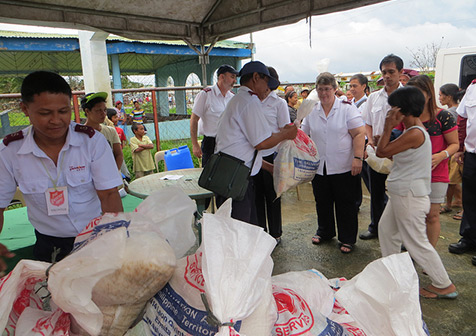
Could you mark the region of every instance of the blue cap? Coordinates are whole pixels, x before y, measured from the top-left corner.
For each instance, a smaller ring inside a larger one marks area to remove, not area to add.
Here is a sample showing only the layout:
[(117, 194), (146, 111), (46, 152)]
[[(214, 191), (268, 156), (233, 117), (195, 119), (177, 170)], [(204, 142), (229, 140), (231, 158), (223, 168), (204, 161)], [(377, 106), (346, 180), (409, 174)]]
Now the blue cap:
[(280, 84), (278, 80), (271, 76), (269, 72), (267, 67), (261, 62), (257, 61), (252, 61), (244, 65), (240, 71), (239, 76), (243, 76), (251, 73), (251, 74), (256, 72), (260, 74), (266, 75), (269, 78), (268, 85), (269, 88), (273, 89), (277, 88)]

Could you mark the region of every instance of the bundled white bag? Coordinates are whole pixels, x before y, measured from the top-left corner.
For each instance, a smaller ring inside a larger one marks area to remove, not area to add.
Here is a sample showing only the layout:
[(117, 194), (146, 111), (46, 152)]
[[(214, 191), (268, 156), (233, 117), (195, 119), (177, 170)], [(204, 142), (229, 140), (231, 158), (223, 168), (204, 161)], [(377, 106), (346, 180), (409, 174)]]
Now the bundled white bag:
[[(271, 272), (273, 265), (270, 253), (276, 241), (259, 228), (230, 218), (231, 208), (230, 199), (220, 207), (215, 215), (205, 214), (202, 246), (194, 254), (178, 260), (175, 272), (168, 284), (152, 298), (147, 305), (143, 321), (149, 326), (151, 335), (187, 335), (202, 336), (235, 333), (235, 335), (258, 336), (269, 335), (276, 320), (277, 313), (271, 286)], [(234, 328), (226, 327), (218, 328), (217, 324), (208, 321), (209, 315), (202, 298), (205, 292), (209, 308), (220, 322), (234, 324)]]
[(368, 145), (367, 145), (366, 149), (368, 157), (367, 157), (366, 161), (369, 166), (375, 171), (382, 174), (389, 174), (393, 165), (393, 161), (387, 158), (381, 158), (376, 156), (376, 154), (375, 150), (372, 146)]
[(422, 314), (419, 302), (419, 288), (418, 277), (408, 253), (400, 253), (376, 260), (367, 265), (363, 271), (349, 281), (343, 283), (342, 288), (337, 291), (335, 296), (350, 314), (359, 324), (368, 336), (411, 336), (426, 335), (423, 326)]
[(273, 177), (274, 189), (278, 198), (286, 191), (300, 184), (311, 181), (314, 177), (318, 170), (320, 161), (316, 145), (303, 131), (299, 129), (295, 140), (286, 140), (281, 142), (278, 147), (278, 153), (274, 160)]

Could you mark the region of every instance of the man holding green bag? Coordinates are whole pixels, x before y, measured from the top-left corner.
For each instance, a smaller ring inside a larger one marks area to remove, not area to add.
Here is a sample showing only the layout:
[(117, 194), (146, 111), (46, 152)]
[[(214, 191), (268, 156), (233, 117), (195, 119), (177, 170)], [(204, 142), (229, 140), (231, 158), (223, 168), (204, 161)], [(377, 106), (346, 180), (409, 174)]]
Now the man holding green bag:
[[(227, 154), (244, 161), (246, 166), (250, 167), (252, 176), (256, 175), (261, 167), (272, 172), (273, 165), (263, 161), (259, 151), (265, 149), (272, 148), (282, 141), (295, 138), (297, 133), (297, 126), (288, 124), (277, 133), (272, 133), (268, 123), (262, 111), (260, 99), (264, 98), (268, 88), (279, 86), (279, 81), (271, 76), (266, 66), (258, 61), (250, 61), (239, 71), (241, 86), (237, 93), (229, 102), (218, 123), (215, 153), (220, 152)], [(233, 199), (232, 206), (232, 217), (242, 221), (257, 225), (256, 210), (254, 199), (254, 186), (251, 178), (249, 180), (248, 187), (243, 199), (239, 201)], [(223, 196), (217, 195), (216, 200), (218, 208), (226, 200)], [(258, 151), (256, 157), (254, 151)]]

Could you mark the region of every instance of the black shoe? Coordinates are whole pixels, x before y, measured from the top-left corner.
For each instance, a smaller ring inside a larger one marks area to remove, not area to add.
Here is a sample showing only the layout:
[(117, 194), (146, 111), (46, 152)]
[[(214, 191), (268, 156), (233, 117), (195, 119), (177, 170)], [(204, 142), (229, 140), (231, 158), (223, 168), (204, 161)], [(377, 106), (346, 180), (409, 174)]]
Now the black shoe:
[(472, 263), (475, 267), (476, 265), (476, 256), (473, 256), (472, 259)]
[(378, 234), (371, 232), (367, 230), (367, 231), (360, 234), (359, 237), (360, 239), (364, 240), (368, 240), (378, 238)]
[(449, 245), (448, 249), (450, 253), (458, 254), (462, 254), (475, 249), (473, 245), (469, 244), (465, 241), (461, 239), (458, 243), (453, 243)]

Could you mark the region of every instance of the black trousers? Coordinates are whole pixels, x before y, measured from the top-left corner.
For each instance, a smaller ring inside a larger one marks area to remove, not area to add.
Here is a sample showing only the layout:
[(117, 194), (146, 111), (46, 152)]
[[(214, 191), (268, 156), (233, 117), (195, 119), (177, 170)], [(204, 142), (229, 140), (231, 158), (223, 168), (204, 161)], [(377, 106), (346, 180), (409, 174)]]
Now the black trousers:
[(465, 152), (462, 179), (462, 199), (464, 211), (460, 227), (460, 234), (463, 240), (476, 247), (476, 154), (474, 153)]
[(204, 136), (204, 137), (201, 144), (202, 156), (202, 165), (204, 168), (206, 164), (211, 156), (214, 152), (216, 143), (216, 139), (217, 138), (213, 137)]
[[(214, 153), (216, 143), (216, 139), (217, 138), (213, 137), (204, 136), (204, 137), (201, 144), (202, 156), (202, 167), (206, 167), (205, 166), (213, 153)], [(206, 210), (209, 206), (211, 201), (211, 198), (207, 198), (205, 201), (205, 208)]]
[(73, 248), (74, 241), (75, 237), (67, 238), (62, 238), (45, 235), (35, 230), (36, 242), (33, 249), (33, 254), (36, 259), (40, 261), (53, 262), (52, 257), (53, 252), (55, 248), (60, 249), (55, 261), (60, 261), (70, 253)]
[(369, 167), (366, 161), (364, 161), (363, 160), (361, 173), (358, 175), (358, 179), (356, 179), (357, 200), (356, 203), (357, 209), (358, 211), (362, 203), (363, 198), (362, 181), (363, 180), (366, 187), (370, 194), (370, 182), (369, 171)]
[[(282, 233), (281, 198), (276, 198), (276, 194), (274, 189), (273, 176), (268, 171), (261, 169), (258, 174), (253, 177), (255, 188), (255, 199), (257, 218), (259, 226), (264, 228), (268, 227), (268, 233), (275, 238), (281, 237)], [(270, 163), (274, 163), (274, 153), (262, 159)]]
[(323, 240), (328, 240), (336, 236), (336, 223), (337, 221), (338, 240), (343, 243), (350, 244), (355, 244), (358, 230), (358, 214), (355, 205), (357, 194), (357, 190), (355, 190), (357, 176), (352, 176), (350, 172), (339, 174), (327, 175), (326, 170), (324, 166), (324, 175), (316, 175), (312, 182), (314, 196), (316, 203), (316, 208), (318, 223), (318, 228), (316, 234), (320, 236)]
[[(232, 210), (231, 217), (235, 219), (255, 225), (259, 226), (256, 215), (255, 196), (253, 178), (250, 178), (247, 190), (244, 199), (240, 201), (232, 200)], [(227, 199), (219, 195), (216, 195), (216, 204), (219, 208)]]
[(386, 187), (385, 183), (388, 175), (379, 173), (375, 171), (370, 167), (368, 167), (370, 180), (371, 209), (371, 222), (368, 228), (369, 231), (373, 233), (378, 234), (378, 224), (382, 215), (388, 200), (388, 197), (386, 193)]

